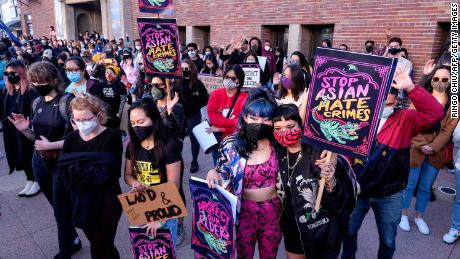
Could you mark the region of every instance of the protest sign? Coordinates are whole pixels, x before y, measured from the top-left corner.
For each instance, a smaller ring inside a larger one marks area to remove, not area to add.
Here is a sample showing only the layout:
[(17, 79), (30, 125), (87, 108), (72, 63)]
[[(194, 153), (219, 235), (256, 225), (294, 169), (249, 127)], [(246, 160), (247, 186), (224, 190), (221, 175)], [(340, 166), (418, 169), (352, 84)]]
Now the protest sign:
[(261, 72), (259, 64), (245, 63), (241, 64), (240, 65), (240, 66), (243, 70), (245, 73), (245, 78), (243, 87), (246, 88), (255, 88), (259, 86), (260, 82), (260, 72)]
[(171, 15), (174, 13), (174, 9), (173, 0), (138, 0), (139, 6), (139, 10), (140, 12), (151, 13), (156, 13), (166, 15)]
[(174, 246), (171, 233), (169, 229), (158, 229), (155, 237), (147, 236), (146, 233), (146, 229), (142, 228), (138, 228), (130, 227), (129, 230), (130, 238), (132, 246), (132, 250), (134, 259), (174, 259), (176, 258)]
[(144, 62), (145, 72), (152, 76), (157, 76), (165, 78), (180, 77), (182, 74), (180, 64), (180, 51), (176, 21), (175, 19), (164, 19), (142, 18), (137, 19)]
[(236, 211), (236, 206), (237, 200), (235, 196), (221, 188), (210, 189), (204, 180), (192, 177), (189, 182), (193, 204), (192, 227), (192, 248), (200, 255), (206, 258), (232, 259), (235, 258), (234, 253), (234, 226)]
[(131, 192), (118, 195), (118, 197), (123, 209), (126, 214), (131, 225), (140, 225), (155, 221), (164, 220), (173, 218), (182, 217), (187, 215), (187, 211), (185, 206), (176, 187), (173, 183), (165, 183), (150, 187), (146, 191), (136, 192)]
[(397, 62), (395, 59), (331, 49), (320, 48), (316, 50), (314, 70), (307, 105), (307, 112), (303, 135), (306, 142), (340, 154), (347, 155), (366, 161), (375, 137), (379, 122), (379, 116), (391, 86)]
[(209, 74), (198, 74), (198, 77), (200, 81), (204, 84), (209, 94), (210, 94), (215, 90), (222, 88), (223, 88), (223, 77), (221, 76), (216, 76)]

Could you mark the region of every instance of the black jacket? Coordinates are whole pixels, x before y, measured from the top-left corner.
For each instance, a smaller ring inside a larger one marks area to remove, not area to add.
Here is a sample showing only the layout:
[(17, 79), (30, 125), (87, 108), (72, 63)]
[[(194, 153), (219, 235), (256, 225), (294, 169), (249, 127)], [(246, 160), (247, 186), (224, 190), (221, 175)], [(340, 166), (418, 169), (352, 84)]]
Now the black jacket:
[(200, 111), (201, 108), (207, 105), (209, 97), (207, 90), (204, 85), (200, 80), (193, 81), (187, 80), (181, 80), (177, 83), (181, 86), (177, 87), (179, 95), (179, 101), (183, 106), (185, 117), (185, 119)]
[[(320, 211), (317, 213), (314, 211), (318, 189), (319, 189), (320, 169), (315, 165), (315, 161), (319, 158), (322, 150), (307, 144), (302, 144), (301, 158), (290, 177), (288, 175), (287, 152), (286, 148), (277, 148), (279, 170), (279, 174), (277, 187), (279, 196), (283, 199), (283, 214), (286, 207), (291, 207), (293, 212), (306, 256), (310, 258), (320, 258), (320, 255), (331, 249), (339, 252), (342, 240), (347, 236), (349, 220), (355, 205), (357, 189), (356, 181), (350, 165), (344, 158), (339, 156), (335, 174), (337, 182), (332, 194), (324, 190), (322, 198)], [(286, 188), (289, 188), (290, 200), (286, 200)], [(281, 226), (286, 225), (286, 222), (281, 221)], [(295, 161), (290, 161), (291, 167)]]

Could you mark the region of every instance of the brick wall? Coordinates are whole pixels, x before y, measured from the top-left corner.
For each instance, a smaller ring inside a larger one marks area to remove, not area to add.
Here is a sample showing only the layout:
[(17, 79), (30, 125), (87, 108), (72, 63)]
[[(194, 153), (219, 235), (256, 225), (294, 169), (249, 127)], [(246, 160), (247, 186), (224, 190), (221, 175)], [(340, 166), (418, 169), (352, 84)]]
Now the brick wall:
[(22, 1), (29, 6), (24, 5), (19, 2), (20, 7), (21, 25), (25, 35), (30, 33), (25, 29), (27, 28), (25, 19), (25, 15), (30, 14), (32, 17), (32, 22), (33, 34), (36, 39), (41, 36), (45, 36), (49, 37), (49, 26), (55, 26), (56, 28), (55, 21), (54, 0), (26, 0)]
[[(333, 46), (337, 48), (340, 43), (346, 43), (353, 51), (364, 51), (364, 41), (372, 38), (380, 48), (386, 43), (386, 29), (391, 28), (391, 34), (399, 36), (403, 39), (403, 46), (408, 49), (410, 58), (414, 63), (416, 77), (419, 77), (426, 61), (437, 54), (440, 44), (441, 32), (437, 22), (450, 22), (450, 1), (440, 0), (418, 0), (402, 1), (398, 0), (378, 1), (353, 0), (339, 1), (287, 1), (265, 0), (225, 1), (221, 0), (209, 1), (198, 1), (176, 0), (176, 13), (174, 17), (178, 19), (178, 26), (211, 26), (211, 43), (220, 46), (227, 43), (233, 38), (240, 34), (246, 37), (257, 36), (264, 40), (263, 35), (270, 35), (261, 25), (279, 25), (300, 24), (304, 25), (325, 24), (334, 24)], [(138, 36), (136, 17), (152, 17), (152, 14), (139, 14), (137, 0), (131, 0), (131, 8), (133, 15), (133, 35)]]

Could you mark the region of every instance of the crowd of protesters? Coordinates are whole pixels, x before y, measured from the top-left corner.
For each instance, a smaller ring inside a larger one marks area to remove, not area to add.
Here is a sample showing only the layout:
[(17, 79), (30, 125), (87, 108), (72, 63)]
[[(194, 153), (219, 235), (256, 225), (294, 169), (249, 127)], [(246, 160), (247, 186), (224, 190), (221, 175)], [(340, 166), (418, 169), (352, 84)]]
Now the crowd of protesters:
[[(54, 258), (68, 258), (81, 249), (81, 242), (75, 228), (81, 228), (90, 242), (92, 258), (120, 258), (114, 241), (122, 211), (116, 196), (121, 193), (120, 182), (123, 153), (125, 158), (124, 181), (134, 191), (141, 191), (151, 186), (167, 182), (175, 183), (185, 203), (183, 187), (185, 165), (182, 156), (184, 138), (190, 137), (192, 160), (189, 169), (192, 174), (200, 171), (199, 158), (200, 145), (191, 130), (203, 120), (201, 110), (206, 107), (211, 127), (206, 130), (213, 133), (221, 144), (211, 152), (215, 167), (207, 173), (207, 183), (212, 188), (224, 180), (229, 181), (230, 190), (238, 197), (238, 215), (235, 240), (238, 258), (253, 258), (256, 244), (261, 258), (275, 258), (283, 236), (288, 258), (338, 258), (355, 258), (358, 233), (364, 218), (371, 207), (374, 213), (380, 242), (377, 258), (392, 258), (395, 252), (397, 230), (410, 231), (409, 214), (412, 197), (415, 196), (415, 225), (422, 234), (430, 234), (428, 223), (422, 218), (432, 194), (432, 186), (440, 169), (447, 167), (455, 174), (457, 194), (452, 208), (452, 226), (442, 238), (447, 243), (455, 243), (460, 231), (460, 159), (457, 151), (460, 146), (460, 128), (458, 120), (450, 117), (450, 43), (438, 58), (427, 62), (419, 83), (413, 83), (413, 67), (401, 38), (390, 36), (383, 49), (377, 49), (373, 40), (363, 43), (362, 53), (398, 58), (397, 71), (381, 117), (375, 144), (367, 162), (332, 154), (332, 160), (326, 160), (326, 151), (300, 141), (306, 112), (307, 92), (312, 80), (312, 57), (307, 57), (301, 50), (288, 54), (280, 47), (273, 48), (270, 41), (241, 37), (222, 48), (189, 43), (181, 49), (182, 77), (168, 81), (145, 73), (140, 40), (121, 39), (108, 41), (95, 32), (85, 32), (76, 40), (63, 40), (52, 36), (23, 40), (21, 47), (5, 38), (0, 43), (0, 71), (5, 75), (1, 81), (0, 112), (6, 157), (10, 173), (23, 170), (28, 180), (18, 196), (31, 197), (42, 191), (53, 209), (58, 231), (59, 251)], [(259, 63), (260, 57), (267, 60), (261, 71), (260, 86), (253, 90), (243, 89), (245, 74), (239, 63)], [(184, 240), (184, 218), (148, 223), (146, 228), (153, 236), (158, 228), (170, 228), (176, 246)], [(224, 78), (222, 88), (209, 93), (198, 77), (199, 72)], [(314, 209), (321, 176), (327, 180), (321, 210)], [(332, 48), (331, 40), (325, 38), (320, 47)], [(337, 49), (350, 50), (346, 44), (341, 44)], [(127, 125), (122, 125), (122, 117), (127, 117)]]

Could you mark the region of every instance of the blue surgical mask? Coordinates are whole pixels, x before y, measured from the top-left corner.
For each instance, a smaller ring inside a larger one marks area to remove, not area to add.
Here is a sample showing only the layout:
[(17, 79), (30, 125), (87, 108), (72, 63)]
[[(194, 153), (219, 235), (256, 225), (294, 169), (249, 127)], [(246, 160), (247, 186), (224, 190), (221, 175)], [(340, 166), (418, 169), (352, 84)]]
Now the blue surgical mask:
[(81, 79), (81, 73), (79, 72), (66, 72), (66, 75), (71, 82), (76, 83), (80, 81)]

